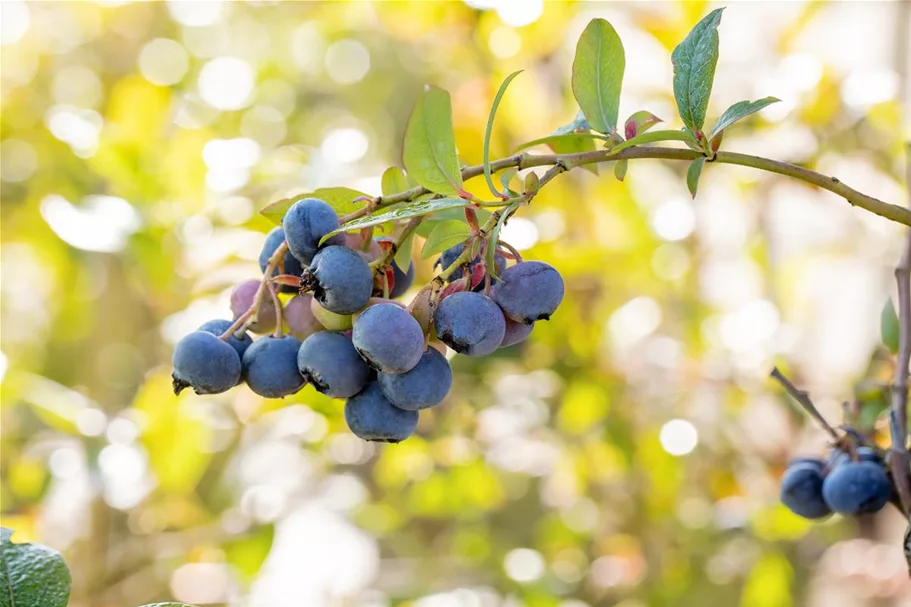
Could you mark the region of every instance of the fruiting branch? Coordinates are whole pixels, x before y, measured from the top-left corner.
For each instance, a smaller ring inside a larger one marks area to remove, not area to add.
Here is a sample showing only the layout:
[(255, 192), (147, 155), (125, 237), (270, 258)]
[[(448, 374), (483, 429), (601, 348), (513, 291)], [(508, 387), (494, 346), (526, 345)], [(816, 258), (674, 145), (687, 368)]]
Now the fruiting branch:
[[(829, 176), (798, 165), (756, 156), (731, 152), (719, 151), (710, 162), (750, 167), (794, 178), (829, 191), (843, 198), (852, 205), (904, 225), (911, 226), (911, 209), (892, 204), (862, 193), (850, 187), (834, 176)], [(491, 170), (495, 172), (510, 168), (524, 169), (541, 166), (549, 166), (557, 172), (541, 177), (539, 188), (543, 186), (558, 174), (576, 167), (604, 162), (640, 159), (656, 159), (692, 161), (705, 155), (700, 152), (688, 149), (648, 146), (635, 146), (615, 152), (609, 149), (569, 154), (544, 154), (538, 155), (522, 153), (491, 162)], [(432, 192), (423, 187), (417, 186), (399, 193), (377, 197), (369, 207), (375, 209), (412, 200)], [(467, 166), (461, 170), (462, 179), (466, 180), (483, 175), (484, 165)], [(342, 218), (345, 222), (362, 217), (372, 212), (367, 206)], [(498, 206), (507, 206), (511, 201), (504, 201)]]
[[(279, 266), (288, 250), (288, 244), (284, 240), (275, 250), (269, 259), (266, 267), (263, 273), (263, 278), (257, 290), (250, 307), (234, 321), (230, 327), (222, 334), (218, 337), (223, 341), (227, 341), (229, 337), (240, 329), (246, 322), (252, 318), (255, 312), (260, 306), (266, 293), (267, 287), (270, 284), (273, 272)], [(281, 312), (277, 308), (277, 332), (281, 330), (282, 318)], [(280, 303), (275, 306), (280, 309)], [(271, 292), (271, 288), (267, 289)], [(276, 336), (280, 336), (279, 332)]]

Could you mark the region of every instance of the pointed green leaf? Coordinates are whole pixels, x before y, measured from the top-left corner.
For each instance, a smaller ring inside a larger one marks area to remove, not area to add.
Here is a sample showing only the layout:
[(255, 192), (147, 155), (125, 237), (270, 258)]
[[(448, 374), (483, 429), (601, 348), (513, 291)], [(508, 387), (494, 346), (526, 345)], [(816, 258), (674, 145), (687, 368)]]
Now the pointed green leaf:
[(437, 87), (427, 86), (419, 99), (408, 122), (404, 139), (403, 162), (408, 175), (421, 185), (431, 191), (446, 195), (457, 196), (462, 188), (462, 181), (459, 161), (456, 150), (452, 122), (451, 103), (449, 93)]
[(701, 131), (703, 127), (707, 108), (713, 84), (714, 75), (718, 57), (719, 38), (717, 28), (720, 22), (723, 9), (716, 9), (700, 21), (674, 50), (672, 56), (674, 71), (673, 87), (679, 113), (685, 125), (694, 131)]
[(699, 157), (691, 163), (688, 169), (686, 180), (688, 189), (691, 194), (691, 196), (695, 198), (699, 181), (706, 159), (705, 157)]
[(582, 110), (579, 110), (576, 115), (575, 119), (573, 121), (554, 130), (550, 135), (560, 135), (570, 133), (586, 133), (593, 128), (586, 118)]
[(437, 223), (433, 230), (428, 236), (422, 249), (421, 254), (421, 259), (427, 259), (449, 248), (467, 240), (471, 236), (471, 231), (468, 225), (464, 221), (446, 220)]
[(580, 152), (588, 148), (594, 149), (594, 140), (607, 140), (604, 136), (593, 133), (568, 133), (566, 134), (554, 134), (527, 142), (521, 145), (514, 150), (517, 152), (539, 145), (547, 145), (556, 151), (556, 147), (565, 148), (578, 148)]
[(734, 123), (748, 116), (761, 110), (769, 105), (781, 100), (770, 96), (754, 101), (741, 101), (734, 104), (727, 109), (721, 116), (718, 122), (713, 129), (709, 138), (712, 138)]
[(643, 144), (664, 141), (669, 141), (674, 140), (678, 141), (691, 142), (695, 145), (695, 140), (692, 135), (684, 131), (665, 130), (653, 131), (638, 135), (611, 148), (611, 153), (616, 153), (628, 148)]
[(282, 219), (290, 206), (295, 202), (304, 198), (318, 198), (331, 205), (339, 216), (349, 214), (361, 208), (363, 203), (353, 201), (359, 197), (366, 197), (367, 195), (359, 191), (344, 187), (332, 187), (328, 188), (321, 188), (309, 193), (301, 194), (274, 202), (262, 209), (261, 214), (280, 226)]
[(69, 600), (71, 581), (70, 573), (60, 553), (43, 545), (31, 543), (16, 544), (11, 542), (12, 530), (3, 526), (0, 530), (0, 607), (66, 607)]
[(625, 55), (621, 40), (612, 26), (605, 19), (593, 19), (584, 30), (577, 44), (572, 71), (572, 89), (577, 102), (594, 130), (604, 133), (608, 133), (616, 130), (618, 117), (620, 95), (625, 64)]
[(899, 349), (900, 324), (895, 307), (891, 299), (889, 299), (884, 306), (881, 312), (880, 322), (881, 336), (882, 343), (894, 354), (897, 354)]
[(510, 183), (517, 173), (518, 172), (516, 168), (510, 168), (503, 171), (500, 175), (500, 180), (501, 184), (506, 192), (510, 195), (515, 195), (514, 191), (510, 187)]
[(628, 159), (623, 159), (618, 161), (617, 161), (614, 167), (614, 172), (615, 176), (618, 180), (622, 182), (626, 175), (628, 167)]
[(326, 235), (321, 241), (324, 241), (336, 233), (369, 227), (418, 216), (425, 215), (446, 209), (466, 206), (468, 201), (458, 198), (438, 198), (424, 201), (404, 203), (391, 208), (384, 212), (366, 216), (348, 222), (336, 230)]
[(383, 196), (388, 196), (406, 191), (412, 187), (409, 183), (407, 178), (402, 170), (398, 167), (393, 166), (388, 168), (383, 174), (381, 180), (381, 190)]
[(406, 272), (411, 263), (412, 252), (415, 233), (413, 231), (398, 247), (394, 259), (399, 268)]
[(523, 70), (518, 70), (507, 76), (500, 86), (494, 99), (489, 115), (483, 145), (483, 164), (484, 172), (489, 188), (494, 195), (502, 196), (503, 195), (496, 187), (493, 181), (489, 161), (489, 149), (494, 119), (499, 105), (506, 90), (513, 79), (520, 74)]

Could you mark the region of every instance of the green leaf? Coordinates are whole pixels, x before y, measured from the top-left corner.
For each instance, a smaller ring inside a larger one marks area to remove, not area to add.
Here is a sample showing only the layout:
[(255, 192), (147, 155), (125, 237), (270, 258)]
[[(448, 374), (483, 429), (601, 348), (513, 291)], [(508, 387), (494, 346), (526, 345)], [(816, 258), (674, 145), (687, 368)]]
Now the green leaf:
[(14, 544), (10, 539), (15, 530), (0, 526), (0, 607), (66, 607), (69, 600), (71, 581), (70, 573), (64, 560), (60, 553), (43, 545), (30, 543)]
[(405, 191), (411, 188), (407, 178), (402, 170), (398, 167), (393, 166), (388, 168), (383, 174), (381, 180), (381, 188), (383, 196), (387, 196)]
[(515, 149), (516, 152), (539, 145), (547, 145), (556, 151), (556, 147), (578, 149), (585, 152), (585, 148), (589, 148), (594, 149), (594, 140), (607, 140), (603, 135), (592, 133), (567, 133), (565, 134), (553, 134), (524, 143)]
[(617, 126), (619, 103), (623, 75), (625, 68), (625, 55), (621, 40), (612, 26), (605, 19), (593, 19), (586, 27), (578, 41), (572, 70), (572, 89), (577, 102), (594, 130), (606, 133), (615, 131)]
[(705, 157), (699, 157), (692, 162), (688, 168), (686, 180), (688, 189), (694, 199), (695, 197), (699, 181), (706, 159)]
[(506, 192), (511, 195), (517, 195), (510, 187), (510, 183), (516, 175), (518, 171), (517, 168), (510, 168), (503, 171), (500, 175), (500, 180), (501, 184)]
[(723, 9), (716, 9), (698, 23), (672, 53), (672, 60), (674, 68), (673, 87), (679, 113), (685, 125), (696, 132), (702, 129), (711, 92), (718, 55), (719, 39), (717, 28), (720, 22)]
[(344, 187), (332, 187), (328, 188), (321, 188), (309, 193), (301, 194), (274, 202), (262, 209), (261, 214), (280, 226), (281, 221), (288, 209), (294, 202), (306, 198), (318, 198), (329, 204), (340, 216), (352, 213), (362, 207), (361, 203), (354, 202), (355, 198), (368, 196), (362, 192)]
[(718, 122), (713, 129), (709, 139), (711, 139), (726, 128), (736, 122), (748, 116), (761, 110), (769, 105), (780, 101), (780, 99), (770, 96), (754, 101), (741, 101), (734, 104), (727, 109), (721, 116)]
[(447, 92), (437, 87), (427, 86), (414, 109), (407, 125), (404, 142), (403, 162), (408, 175), (421, 185), (431, 191), (446, 195), (455, 196), (460, 194), (463, 182), (461, 177), (459, 160), (456, 152), (452, 121), (450, 96)]
[(485, 133), (483, 148), (483, 165), (485, 177), (491, 192), (495, 195), (502, 196), (501, 192), (497, 189), (493, 181), (489, 161), (489, 148), (492, 132), (493, 124), (497, 109), (506, 90), (513, 79), (520, 74), (523, 70), (519, 70), (508, 75), (500, 86), (496, 94), (489, 114), (488, 121)]
[(614, 172), (615, 176), (618, 180), (622, 182), (626, 175), (628, 167), (628, 159), (623, 159), (618, 161), (617, 161), (614, 167)]
[(464, 221), (450, 220), (438, 222), (427, 238), (421, 252), (421, 259), (427, 259), (468, 239), (471, 235), (471, 231), (469, 227)]
[(411, 264), (412, 251), (415, 233), (413, 231), (405, 240), (404, 242), (400, 243), (394, 257), (396, 263), (402, 271), (407, 272), (408, 268)]
[(881, 312), (880, 321), (881, 339), (883, 343), (893, 354), (897, 354), (899, 349), (900, 324), (896, 310), (891, 299), (889, 299), (884, 306)]
[(402, 203), (382, 213), (366, 216), (347, 222), (338, 229), (324, 236), (323, 241), (335, 234), (344, 231), (348, 231), (413, 217), (425, 215), (445, 209), (467, 206), (468, 201), (458, 198), (437, 198), (418, 202)]
[(227, 561), (233, 565), (243, 576), (247, 581), (251, 581), (259, 570), (271, 550), (274, 536), (274, 525), (264, 525), (257, 528), (252, 532), (226, 542), (223, 546)]
[(661, 130), (644, 133), (621, 143), (611, 148), (611, 153), (616, 153), (628, 148), (647, 143), (652, 143), (662, 141), (668, 141), (673, 140), (696, 143), (695, 139), (691, 134), (684, 131), (668, 130)]

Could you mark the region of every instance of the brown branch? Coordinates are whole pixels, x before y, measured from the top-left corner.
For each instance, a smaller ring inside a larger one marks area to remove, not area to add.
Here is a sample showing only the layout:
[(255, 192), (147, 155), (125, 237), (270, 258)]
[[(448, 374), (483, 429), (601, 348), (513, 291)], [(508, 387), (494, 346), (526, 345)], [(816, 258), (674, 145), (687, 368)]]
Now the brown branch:
[[(911, 518), (911, 455), (908, 450), (908, 389), (909, 361), (911, 361), (911, 231), (906, 236), (906, 240), (900, 261), (894, 272), (897, 284), (899, 328), (899, 348), (891, 391), (890, 430), (892, 443), (889, 454), (890, 467), (906, 518)], [(908, 144), (907, 184), (911, 198), (911, 144)]]

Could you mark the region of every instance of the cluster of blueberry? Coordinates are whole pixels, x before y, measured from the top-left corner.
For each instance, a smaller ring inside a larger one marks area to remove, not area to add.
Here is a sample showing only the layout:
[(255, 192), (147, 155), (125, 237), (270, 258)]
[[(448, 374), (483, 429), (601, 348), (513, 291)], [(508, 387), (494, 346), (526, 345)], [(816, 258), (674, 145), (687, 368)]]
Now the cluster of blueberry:
[[(339, 229), (339, 219), (330, 205), (312, 197), (293, 203), (280, 226), (267, 235), (259, 262), (264, 273), (273, 267), (269, 281), (251, 280), (237, 286), (230, 297), (234, 321), (212, 320), (178, 341), (173, 354), (173, 377), (175, 394), (190, 386), (199, 394), (221, 393), (242, 382), (261, 397), (276, 398), (296, 393), (308, 383), (329, 397), (347, 399), (344, 416), (352, 432), (366, 440), (399, 442), (415, 432), (420, 410), (440, 404), (452, 386), (452, 371), (445, 355), (446, 347), (470, 356), (484, 356), (527, 339), (536, 321), (549, 319), (563, 299), (564, 280), (552, 266), (538, 261), (519, 261), (508, 267), (506, 257), (496, 253), (496, 277), (490, 274), (478, 255), (466, 262), (465, 242), (442, 253), (439, 261), (445, 272), (420, 291), (408, 308), (394, 299), (409, 289), (414, 277), (413, 264), (405, 272), (384, 253), (383, 244), (361, 234), (338, 233), (320, 243), (327, 235)], [(285, 241), (288, 249), (280, 263), (270, 262)], [(296, 293), (282, 306), (278, 291)], [(267, 334), (253, 341), (246, 331)]]
[(781, 501), (791, 511), (807, 519), (821, 519), (835, 512), (848, 516), (877, 513), (889, 502), (892, 496), (892, 485), (883, 460), (876, 450), (862, 446), (853, 448), (853, 455), (837, 447), (826, 462), (815, 458), (800, 458), (791, 462), (782, 479), (781, 486)]

